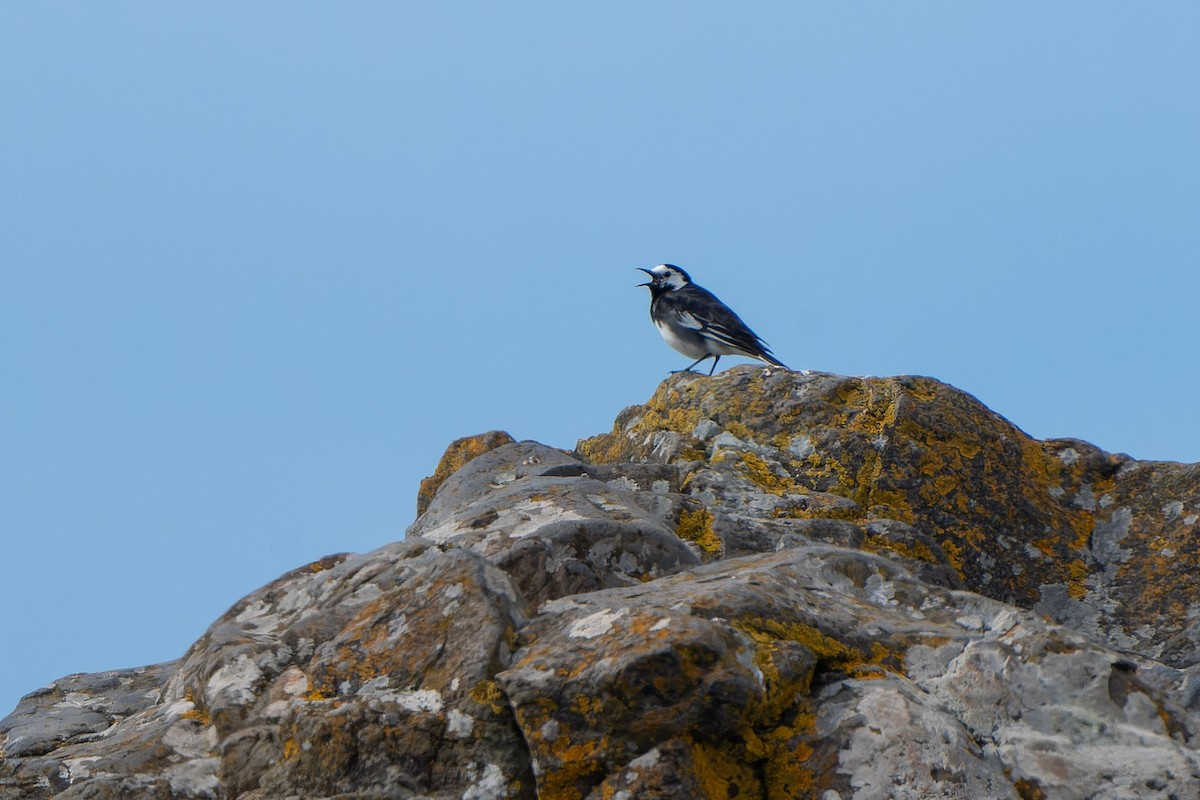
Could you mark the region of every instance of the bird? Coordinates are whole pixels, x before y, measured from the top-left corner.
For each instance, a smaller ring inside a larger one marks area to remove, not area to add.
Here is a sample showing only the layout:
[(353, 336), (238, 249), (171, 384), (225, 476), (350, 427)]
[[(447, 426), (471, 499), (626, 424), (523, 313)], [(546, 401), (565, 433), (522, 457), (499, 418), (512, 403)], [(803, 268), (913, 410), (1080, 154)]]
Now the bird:
[(696, 360), (685, 369), (671, 372), (688, 372), (708, 358), (714, 359), (708, 375), (713, 374), (721, 355), (739, 355), (758, 359), (775, 366), (789, 369), (772, 354), (766, 343), (741, 320), (738, 315), (709, 291), (694, 283), (686, 271), (674, 264), (660, 264), (650, 269), (637, 268), (650, 276), (650, 281), (639, 285), (648, 287), (651, 295), (650, 316), (666, 343), (681, 354)]

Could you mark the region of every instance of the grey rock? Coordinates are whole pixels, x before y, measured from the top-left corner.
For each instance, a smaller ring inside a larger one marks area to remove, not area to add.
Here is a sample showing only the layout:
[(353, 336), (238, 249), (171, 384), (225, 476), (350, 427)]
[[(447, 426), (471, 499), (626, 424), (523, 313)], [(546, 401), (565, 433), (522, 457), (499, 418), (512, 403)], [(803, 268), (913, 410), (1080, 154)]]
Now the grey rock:
[(680, 482), (675, 470), (660, 467), (636, 470), (625, 481), (611, 468), (592, 469), (579, 460), (536, 443), (525, 442), (501, 447), (477, 458), (443, 483), (426, 512), (409, 530), (410, 538), (472, 550), (508, 572), (529, 602), (536, 604), (557, 597), (621, 585), (632, 585), (699, 563), (699, 558), (674, 532), (675, 509), (682, 498), (670, 490)]
[[(737, 368), (713, 379), (675, 376), (647, 406), (624, 410), (613, 431), (569, 453), (495, 432), (457, 440), (419, 491), (420, 514), (405, 540), (365, 554), (337, 554), (294, 570), (235, 604), (177, 661), (134, 670), (70, 676), (26, 697), (0, 725), (0, 798), (441, 800), (789, 797), (836, 798), (1191, 798), (1200, 784), (1200, 617), (1193, 585), (1164, 589), (1195, 557), (1187, 533), (1200, 517), (1195, 466), (1136, 463), (1073, 441), (1034, 443), (971, 398), (927, 379), (864, 380)], [(1144, 577), (1147, 597), (1131, 594)]]
[(62, 745), (86, 740), (152, 705), (167, 677), (177, 670), (179, 661), (145, 667), (92, 674), (77, 674), (60, 679), (51, 686), (26, 696), (9, 716), (0, 721), (0, 735), (5, 736), (5, 754), (10, 757), (23, 757), (43, 755)]

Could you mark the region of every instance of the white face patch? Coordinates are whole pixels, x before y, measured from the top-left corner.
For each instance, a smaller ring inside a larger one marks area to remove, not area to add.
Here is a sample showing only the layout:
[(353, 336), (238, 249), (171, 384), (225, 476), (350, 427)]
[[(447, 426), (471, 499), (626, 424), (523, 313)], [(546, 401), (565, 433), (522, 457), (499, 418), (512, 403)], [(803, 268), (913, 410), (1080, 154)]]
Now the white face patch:
[(679, 270), (667, 265), (661, 264), (652, 268), (651, 272), (654, 274), (655, 283), (664, 287), (670, 290), (676, 290), (682, 288), (687, 282)]

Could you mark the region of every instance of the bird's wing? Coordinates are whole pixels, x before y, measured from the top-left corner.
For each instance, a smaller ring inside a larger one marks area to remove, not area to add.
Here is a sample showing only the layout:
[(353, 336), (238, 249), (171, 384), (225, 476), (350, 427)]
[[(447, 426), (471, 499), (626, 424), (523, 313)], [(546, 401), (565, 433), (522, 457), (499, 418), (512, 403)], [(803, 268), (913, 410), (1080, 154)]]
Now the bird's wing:
[(681, 324), (694, 328), (702, 336), (743, 352), (752, 357), (759, 357), (774, 361), (765, 342), (759, 337), (730, 309), (710, 292), (698, 286), (692, 284), (670, 294), (673, 310), (678, 314)]

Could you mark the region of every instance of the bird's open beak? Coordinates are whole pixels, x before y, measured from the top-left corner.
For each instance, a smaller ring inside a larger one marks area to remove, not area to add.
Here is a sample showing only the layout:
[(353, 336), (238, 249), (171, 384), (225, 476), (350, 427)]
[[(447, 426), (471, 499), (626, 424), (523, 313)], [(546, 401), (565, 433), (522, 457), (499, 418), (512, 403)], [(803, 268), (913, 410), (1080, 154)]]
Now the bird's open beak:
[[(644, 268), (636, 268), (641, 271), (645, 272), (653, 278), (654, 276), (652, 271), (648, 269)], [(639, 284), (636, 286), (649, 286), (652, 284), (649, 282), (645, 283)]]

